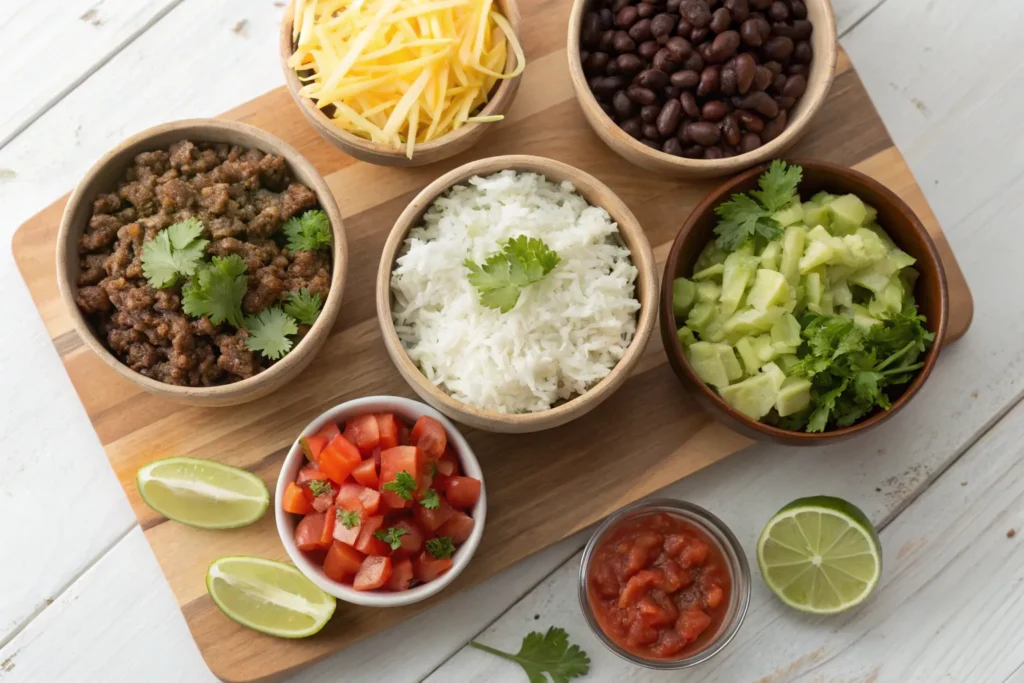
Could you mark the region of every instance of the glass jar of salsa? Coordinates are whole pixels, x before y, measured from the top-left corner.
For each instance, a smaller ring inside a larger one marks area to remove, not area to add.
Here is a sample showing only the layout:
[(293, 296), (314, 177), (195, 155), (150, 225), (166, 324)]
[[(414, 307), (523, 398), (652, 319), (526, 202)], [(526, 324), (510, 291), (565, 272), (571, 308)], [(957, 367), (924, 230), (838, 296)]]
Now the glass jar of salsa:
[(747, 611), (750, 594), (750, 569), (739, 541), (723, 522), (703, 508), (683, 501), (659, 499), (637, 502), (618, 511), (600, 525), (585, 548), (580, 571), (579, 599), (585, 618), (599, 639), (611, 650), (632, 663), (655, 669), (681, 669), (703, 662), (721, 651), (735, 635)]

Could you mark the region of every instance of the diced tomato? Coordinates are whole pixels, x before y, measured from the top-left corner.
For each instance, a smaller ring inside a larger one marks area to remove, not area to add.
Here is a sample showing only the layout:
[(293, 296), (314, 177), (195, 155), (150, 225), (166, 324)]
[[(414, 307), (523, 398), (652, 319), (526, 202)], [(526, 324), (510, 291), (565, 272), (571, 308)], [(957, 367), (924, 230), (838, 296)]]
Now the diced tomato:
[(339, 505), (337, 509), (343, 516), (345, 512), (353, 512), (358, 516), (359, 522), (350, 528), (345, 526), (340, 518), (336, 520), (333, 532), (333, 536), (336, 541), (347, 544), (354, 547), (358, 540), (361, 531), (363, 515), (361, 508), (357, 510), (348, 510)]
[(330, 479), (341, 484), (363, 460), (357, 448), (342, 435), (334, 438), (321, 453), (319, 463), (320, 469), (327, 474)]
[(333, 533), (336, 523), (337, 516), (336, 512), (337, 508), (331, 504), (324, 513), (324, 525), (321, 536), (320, 543), (320, 547), (325, 548), (329, 548), (333, 541)]
[(450, 478), (446, 485), (445, 492), (447, 499), (454, 507), (467, 509), (473, 507), (480, 498), (481, 484), (480, 480), (470, 477), (456, 476)]
[(322, 543), (325, 526), (325, 513), (310, 513), (301, 519), (295, 529), (295, 543), (299, 550), (308, 551), (326, 547)]
[(333, 439), (341, 433), (341, 432), (337, 424), (333, 421), (327, 421), (314, 435), (326, 439), (326, 443), (330, 443)]
[(318, 495), (313, 492), (311, 482), (307, 482), (302, 488), (305, 496), (316, 512), (325, 512), (329, 506), (333, 504), (336, 490), (329, 481), (325, 480), (319, 484), (324, 487), (323, 492)]
[(328, 442), (325, 436), (314, 435), (312, 436), (303, 436), (299, 438), (300, 445), (303, 450), (305, 456), (308, 461), (313, 463), (317, 462), (320, 454)]
[(408, 590), (412, 581), (414, 576), (412, 560), (408, 557), (392, 561), (392, 574), (386, 586), (387, 589), (393, 591), (401, 591)]
[(641, 597), (647, 595), (652, 587), (661, 583), (664, 581), (664, 573), (660, 570), (647, 570), (646, 569), (638, 572), (629, 579), (620, 594), (618, 600), (617, 605), (621, 610), (635, 605), (640, 601)]
[(451, 537), (454, 544), (458, 546), (466, 542), (469, 538), (475, 525), (475, 520), (468, 515), (460, 511), (454, 511), (449, 519), (442, 524), (436, 532), (438, 536), (447, 536)]
[(335, 503), (347, 510), (356, 509), (353, 505), (354, 500), (368, 516), (376, 515), (379, 511), (382, 494), (375, 490), (362, 485), (351, 482), (346, 482), (339, 487)]
[(353, 580), (353, 589), (360, 591), (374, 590), (383, 587), (388, 581), (393, 573), (391, 559), (387, 557), (370, 555), (364, 560), (361, 567)]
[(415, 445), (410, 443), (410, 430), (404, 423), (400, 423), (398, 430), (398, 438), (400, 446)]
[(379, 447), (383, 450), (394, 447), (399, 445), (399, 424), (394, 414), (388, 413), (382, 413), (375, 416), (378, 425), (379, 443)]
[(655, 532), (644, 530), (636, 533), (628, 553), (628, 559), (624, 570), (626, 578), (631, 576), (651, 564), (658, 555), (663, 539), (661, 535)]
[(402, 519), (392, 525), (403, 529), (407, 532), (399, 538), (401, 546), (393, 551), (392, 556), (397, 558), (406, 557), (411, 557), (423, 550), (424, 544), (424, 532), (412, 519)]
[(413, 501), (404, 498), (392, 491), (383, 490), (384, 485), (396, 479), (399, 472), (407, 472), (417, 481), (422, 468), (422, 454), (417, 448), (408, 446), (399, 446), (381, 452), (380, 484), (382, 497), (389, 507), (396, 509), (409, 507)]
[(704, 590), (703, 600), (705, 605), (708, 609), (714, 609), (719, 605), (725, 593), (719, 585), (712, 585)]
[(453, 563), (451, 559), (437, 559), (430, 555), (427, 551), (423, 551), (413, 560), (414, 575), (421, 581), (425, 583), (433, 580), (447, 571), (451, 568)]
[(368, 452), (379, 445), (379, 433), (377, 421), (375, 416), (371, 414), (367, 414), (352, 418), (347, 421), (344, 433), (345, 438), (353, 443), (363, 452)]
[(348, 545), (338, 542), (334, 542), (328, 551), (322, 567), (326, 575), (335, 581), (342, 582), (348, 577), (354, 576), (359, 570), (364, 559), (364, 555)]
[(379, 472), (381, 463), (381, 448), (379, 447), (374, 449), (368, 459), (372, 459), (375, 464), (377, 472)]
[(441, 474), (440, 471), (435, 476), (433, 482), (433, 488), (441, 494), (445, 493), (448, 485), (453, 477), (448, 475)]
[(693, 641), (711, 624), (711, 618), (699, 608), (691, 608), (681, 613), (676, 623), (676, 630), (688, 643)]
[(423, 471), (422, 470), (418, 478), (418, 484), (417, 488), (413, 494), (414, 501), (418, 502), (422, 500), (428, 490), (432, 487), (433, 479), (427, 472)]
[(323, 472), (322, 472), (316, 464), (310, 464), (300, 469), (296, 478), (296, 484), (301, 485), (306, 484), (311, 480), (317, 480), (326, 481), (330, 478)]
[(304, 515), (313, 511), (312, 505), (306, 498), (302, 488), (293, 482), (289, 482), (283, 495), (282, 504), (284, 511), (291, 513)]
[(453, 515), (455, 512), (445, 499), (439, 498), (439, 506), (435, 509), (430, 509), (426, 508), (421, 505), (416, 505), (413, 510), (414, 515), (418, 523), (426, 530), (431, 533), (437, 532)]
[(695, 538), (689, 538), (688, 543), (683, 549), (679, 556), (679, 563), (681, 567), (685, 569), (694, 566), (702, 566), (705, 562), (707, 558), (709, 550), (708, 545), (699, 539)]
[(353, 470), (352, 475), (356, 482), (368, 488), (377, 489), (379, 486), (379, 480), (377, 474), (377, 467), (372, 457), (363, 461)]
[(354, 547), (361, 552), (368, 555), (390, 555), (390, 546), (373, 536), (373, 534), (382, 528), (384, 521), (384, 517), (376, 514), (375, 516), (365, 517), (362, 523), (359, 536)]
[(422, 416), (415, 424), (410, 435), (410, 442), (424, 452), (425, 456), (432, 460), (437, 460), (443, 455), (447, 442), (447, 436), (443, 426), (436, 420), (428, 416)]
[(437, 462), (438, 473), (447, 476), (457, 475), (459, 473), (458, 460), (454, 453), (450, 448), (446, 448), (445, 452)]

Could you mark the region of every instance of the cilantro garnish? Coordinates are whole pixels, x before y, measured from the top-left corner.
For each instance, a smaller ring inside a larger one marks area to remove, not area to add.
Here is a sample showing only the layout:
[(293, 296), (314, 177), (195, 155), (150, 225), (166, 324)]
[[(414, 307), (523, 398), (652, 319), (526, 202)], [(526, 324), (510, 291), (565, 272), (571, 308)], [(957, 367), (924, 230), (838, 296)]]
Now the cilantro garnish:
[(775, 160), (758, 181), (760, 189), (752, 191), (748, 194), (734, 194), (729, 200), (714, 208), (720, 220), (714, 231), (718, 237), (716, 242), (719, 247), (733, 252), (750, 239), (762, 236), (767, 242), (779, 238), (782, 234), (782, 229), (772, 214), (789, 206), (796, 194), (797, 187), (802, 179), (802, 168), (798, 166), (788, 166), (783, 160)]
[(195, 273), (209, 241), (200, 237), (204, 227), (202, 222), (194, 218), (190, 218), (172, 225), (161, 231), (151, 240), (144, 244), (141, 260), (143, 273), (152, 287), (157, 289), (169, 287), (175, 284), (181, 276), (189, 276)]
[(246, 340), (246, 347), (250, 350), (259, 352), (269, 360), (278, 360), (291, 350), (294, 342), (288, 337), (297, 333), (298, 329), (296, 321), (278, 306), (273, 306), (245, 319), (244, 326), (250, 335)]
[(245, 261), (235, 253), (225, 257), (214, 256), (210, 264), (201, 264), (196, 268), (195, 275), (183, 288), (182, 306), (185, 313), (195, 318), (207, 316), (215, 326), (227, 321), (236, 327), (243, 327), (242, 300), (246, 292), (247, 282), (245, 275), (247, 268)]
[(390, 545), (392, 550), (396, 550), (401, 547), (401, 542), (400, 538), (408, 533), (407, 529), (400, 527), (391, 527), (384, 531), (378, 531), (374, 533), (374, 537)]
[(467, 259), (463, 264), (470, 270), (469, 281), (480, 293), (480, 303), (486, 307), (499, 309), (503, 313), (512, 310), (518, 301), (522, 289), (541, 280), (560, 263), (560, 258), (554, 251), (550, 250), (542, 240), (522, 236), (508, 240), (502, 251), (491, 255), (482, 267)]
[(338, 508), (336, 512), (337, 522), (342, 524), (347, 529), (351, 529), (361, 524), (361, 518), (358, 511), (350, 510), (345, 510)]
[(333, 490), (329, 482), (321, 480), (314, 479), (309, 481), (309, 487), (314, 496), (319, 496), (325, 494), (332, 494)]
[(567, 631), (558, 627), (550, 627), (546, 633), (532, 632), (524, 637), (520, 650), (515, 655), (472, 641), (468, 644), (472, 647), (520, 664), (527, 674), (530, 683), (546, 683), (545, 672), (549, 675), (554, 683), (566, 683), (571, 679), (588, 674), (590, 667), (590, 659), (577, 645), (569, 645)]
[(322, 301), (319, 294), (311, 294), (305, 288), (298, 292), (289, 292), (283, 308), (286, 313), (294, 318), (300, 323), (308, 325), (313, 325), (318, 317), (322, 306)]
[(431, 488), (426, 491), (420, 503), (424, 508), (431, 509), (438, 509), (440, 500), (437, 491)]
[(426, 543), (426, 550), (432, 556), (437, 559), (447, 559), (451, 557), (455, 551), (455, 548), (451, 537), (446, 536), (429, 539)]
[(329, 221), (325, 213), (320, 210), (305, 211), (301, 216), (292, 217), (283, 225), (282, 229), (287, 239), (287, 248), (292, 251), (313, 251), (332, 246), (332, 233)]
[(413, 499), (413, 493), (417, 487), (416, 479), (407, 471), (404, 470), (396, 473), (394, 480), (388, 482), (383, 484), (382, 490), (392, 492), (404, 499), (409, 500)]

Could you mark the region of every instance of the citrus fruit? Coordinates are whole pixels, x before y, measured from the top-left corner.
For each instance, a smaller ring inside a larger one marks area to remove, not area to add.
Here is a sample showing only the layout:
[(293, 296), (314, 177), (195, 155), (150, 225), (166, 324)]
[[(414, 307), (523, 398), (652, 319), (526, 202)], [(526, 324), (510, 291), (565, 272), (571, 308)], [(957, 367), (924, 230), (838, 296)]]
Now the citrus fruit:
[(154, 461), (137, 472), (137, 486), (142, 499), (153, 509), (168, 518), (188, 525), (208, 529), (222, 529), (240, 527), (254, 522), (262, 516), (269, 504), (270, 498), (268, 490), (260, 478), (250, 472), (209, 460), (181, 457), (175, 457)]

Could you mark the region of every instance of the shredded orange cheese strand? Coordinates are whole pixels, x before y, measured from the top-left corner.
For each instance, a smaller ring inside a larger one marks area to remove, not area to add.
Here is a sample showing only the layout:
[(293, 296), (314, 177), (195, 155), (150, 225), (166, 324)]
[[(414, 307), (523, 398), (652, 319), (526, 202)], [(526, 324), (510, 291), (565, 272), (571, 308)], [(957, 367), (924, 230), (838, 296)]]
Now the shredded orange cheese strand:
[[(501, 121), (501, 115), (472, 115), (484, 106), (497, 80), (519, 76), (525, 67), (525, 56), (508, 20), (494, 9), (494, 0), (296, 0), (293, 30), (295, 50), (288, 62), (304, 83), (299, 93), (316, 101), (321, 110), (333, 105), (333, 123), (343, 130), (393, 148), (412, 158), (416, 145), (436, 139), (468, 123)], [(505, 72), (509, 48), (515, 56), (515, 70)]]

